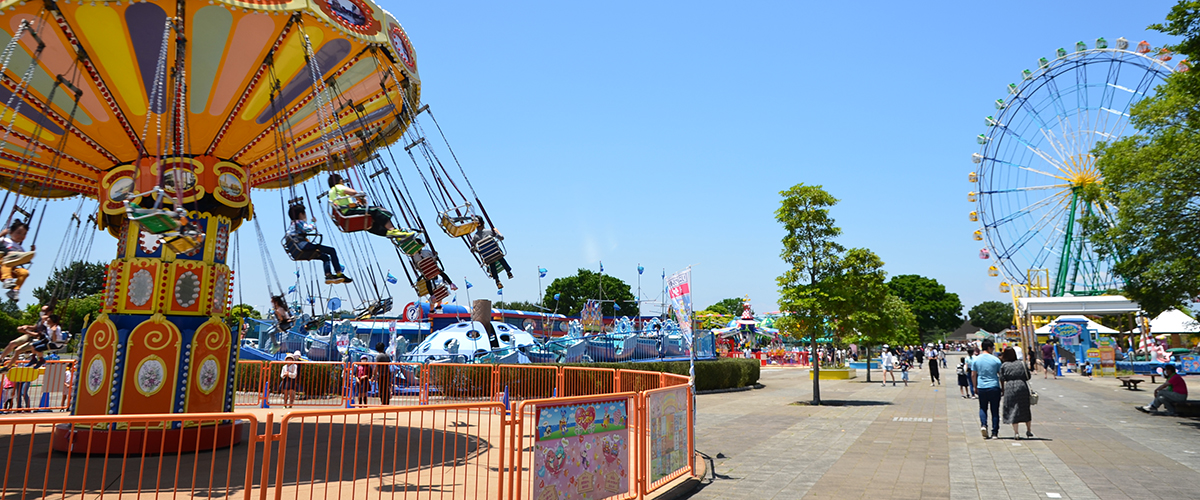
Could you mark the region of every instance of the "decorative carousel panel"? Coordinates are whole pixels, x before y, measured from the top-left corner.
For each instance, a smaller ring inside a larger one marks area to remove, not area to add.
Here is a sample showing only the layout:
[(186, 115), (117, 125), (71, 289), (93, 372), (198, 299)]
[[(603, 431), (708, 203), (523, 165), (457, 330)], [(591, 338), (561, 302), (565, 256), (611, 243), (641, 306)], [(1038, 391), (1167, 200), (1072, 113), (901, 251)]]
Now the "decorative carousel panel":
[(218, 264), (225, 264), (228, 256), (228, 247), (230, 234), (232, 225), (230, 221), (220, 217), (217, 222), (216, 228), (212, 237), (213, 239), (212, 262)]
[(118, 350), (117, 329), (107, 316), (102, 314), (88, 328), (83, 339), (82, 354), (78, 367), (77, 384), (79, 385), (74, 403), (76, 415), (107, 415), (113, 393), (112, 375), (115, 371)]
[(223, 265), (215, 265), (212, 269), (213, 282), (210, 288), (211, 292), (208, 314), (214, 316), (225, 316), (231, 307), (230, 303), (232, 286), (232, 271), (227, 267)]
[(190, 413), (219, 412), (223, 411), (226, 397), (227, 379), (226, 374), (229, 367), (229, 352), (233, 344), (229, 329), (219, 318), (212, 318), (200, 326), (193, 335), (190, 350), (186, 396), (184, 411)]
[(128, 240), (127, 244), (135, 250), (133, 257), (140, 258), (163, 258), (163, 243), (166, 238), (162, 235), (152, 233), (143, 228), (141, 224), (134, 222), (129, 222)]
[(207, 288), (211, 286), (209, 276), (212, 267), (201, 262), (177, 261), (170, 265), (170, 276), (168, 284), (167, 299), (164, 303), (164, 313), (172, 315), (195, 315), (206, 314), (202, 307), (205, 302), (201, 298), (207, 296)]
[(120, 291), (119, 312), (125, 313), (142, 314), (158, 312), (160, 296), (156, 293), (165, 263), (157, 260), (143, 259), (135, 259), (125, 263), (123, 274), (123, 283)]
[(120, 396), (119, 413), (172, 413), (173, 403), (179, 370), (179, 364), (182, 336), (177, 327), (160, 314), (156, 314), (133, 329), (127, 340), (124, 368), (125, 385)]
[(115, 312), (118, 302), (121, 298), (120, 291), (124, 288), (125, 278), (123, 274), (125, 268), (124, 261), (119, 259), (111, 262), (106, 268), (102, 309), (103, 312), (108, 313)]

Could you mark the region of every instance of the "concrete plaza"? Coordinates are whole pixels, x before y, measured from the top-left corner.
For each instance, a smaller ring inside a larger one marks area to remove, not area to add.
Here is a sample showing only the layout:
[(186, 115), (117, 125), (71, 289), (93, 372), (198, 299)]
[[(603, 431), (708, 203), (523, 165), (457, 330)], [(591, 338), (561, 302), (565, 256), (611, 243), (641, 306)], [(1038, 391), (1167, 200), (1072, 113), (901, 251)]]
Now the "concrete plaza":
[(880, 386), (877, 371), (868, 385), (860, 369), (858, 380), (821, 382), (822, 399), (845, 404), (820, 407), (792, 404), (812, 400), (811, 382), (805, 369), (763, 368), (761, 390), (699, 396), (695, 449), (713, 458), (714, 480), (690, 496), (695, 499), (918, 498), (982, 499), (1035, 498), (1091, 499), (1200, 499), (1200, 419), (1144, 415), (1133, 408), (1151, 401), (1151, 390), (1127, 391), (1115, 380), (1074, 376), (1044, 381), (1039, 373), (1030, 383), (1041, 399), (1033, 409), (1035, 440), (1013, 440), (1011, 426), (1001, 424), (999, 440), (984, 440), (979, 433), (978, 402), (960, 398), (954, 368), (958, 358), (951, 356), (940, 387), (930, 387), (926, 369), (910, 372), (909, 387)]

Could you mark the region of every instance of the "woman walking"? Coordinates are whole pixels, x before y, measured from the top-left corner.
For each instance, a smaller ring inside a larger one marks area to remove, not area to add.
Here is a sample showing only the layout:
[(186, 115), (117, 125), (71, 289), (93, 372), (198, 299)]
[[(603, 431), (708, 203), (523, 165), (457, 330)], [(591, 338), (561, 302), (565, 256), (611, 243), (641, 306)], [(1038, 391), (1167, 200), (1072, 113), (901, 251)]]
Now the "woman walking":
[(1027, 382), (1030, 378), (1030, 373), (1024, 363), (1017, 359), (1015, 350), (1011, 347), (1006, 347), (1002, 353), (1001, 358), (1002, 364), (999, 371), (999, 376), (1002, 394), (1002, 422), (1013, 426), (1014, 439), (1022, 439), (1017, 425), (1024, 422), (1026, 429), (1025, 437), (1031, 439), (1035, 436), (1031, 431), (1030, 389)]

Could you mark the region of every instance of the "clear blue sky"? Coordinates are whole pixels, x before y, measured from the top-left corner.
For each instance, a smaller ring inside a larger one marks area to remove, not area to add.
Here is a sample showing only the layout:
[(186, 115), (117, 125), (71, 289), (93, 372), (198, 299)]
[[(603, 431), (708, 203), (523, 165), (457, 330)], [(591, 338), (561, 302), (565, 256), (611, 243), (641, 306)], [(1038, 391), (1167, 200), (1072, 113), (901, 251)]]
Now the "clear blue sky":
[[(538, 300), (537, 266), (550, 269), (549, 280), (604, 263), (605, 271), (634, 284), (637, 264), (646, 266), (643, 298), (658, 298), (659, 275), (693, 265), (694, 302), (701, 308), (723, 298), (750, 295), (758, 312), (775, 309), (781, 231), (773, 216), (780, 191), (797, 183), (820, 184), (842, 201), (832, 212), (844, 231), (843, 244), (869, 247), (881, 256), (889, 273), (932, 276), (961, 296), (965, 310), (983, 300), (1006, 300), (978, 256), (966, 195), (975, 135), (984, 131), (983, 119), (1021, 71), (1056, 49), (1096, 38), (1146, 40), (1157, 46), (1172, 41), (1144, 27), (1163, 19), (1174, 1), (1010, 2), (394, 2), (382, 2), (404, 26), (414, 43), (423, 82), (423, 101), (431, 105), (506, 241), (517, 279), (506, 282), (505, 300)], [(472, 297), (499, 297), (463, 247), (436, 236), (451, 276), (473, 282)], [(283, 230), (278, 193), (257, 191), (255, 198), (277, 270), (287, 277), (293, 268), (277, 244)], [(250, 223), (242, 235), (245, 256), (240, 273), (246, 302), (262, 306), (268, 301)], [(42, 253), (29, 288), (43, 283), (59, 234), (42, 234)], [(93, 260), (111, 259), (116, 241), (105, 233), (97, 237)], [(415, 297), (403, 283), (390, 286), (400, 306)], [(52, 203), (54, 213), (65, 219), (75, 202)], [(399, 269), (389, 255), (382, 267)], [(426, 217), (434, 210), (421, 198)]]

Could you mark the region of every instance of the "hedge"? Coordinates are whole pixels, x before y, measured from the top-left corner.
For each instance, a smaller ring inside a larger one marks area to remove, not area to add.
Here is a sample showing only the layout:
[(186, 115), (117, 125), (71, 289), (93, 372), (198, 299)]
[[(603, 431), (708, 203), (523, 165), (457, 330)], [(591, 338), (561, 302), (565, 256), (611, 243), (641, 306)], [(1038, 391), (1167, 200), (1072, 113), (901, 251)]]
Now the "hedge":
[[(717, 360), (696, 362), (696, 386), (698, 391), (702, 391), (744, 387), (756, 384), (759, 378), (761, 365), (758, 359), (728, 358), (721, 358)], [(671, 361), (667, 362), (583, 363), (564, 364), (560, 366), (570, 366), (663, 372), (688, 376), (689, 363), (685, 361)]]

